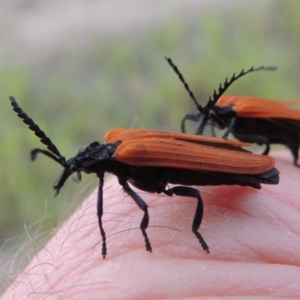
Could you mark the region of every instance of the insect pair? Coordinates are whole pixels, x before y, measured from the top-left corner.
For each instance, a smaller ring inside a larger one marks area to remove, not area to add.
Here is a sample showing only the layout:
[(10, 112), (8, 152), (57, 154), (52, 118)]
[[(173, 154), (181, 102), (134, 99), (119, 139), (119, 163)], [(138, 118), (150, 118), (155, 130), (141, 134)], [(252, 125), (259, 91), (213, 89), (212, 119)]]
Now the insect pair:
[(222, 129), (227, 128), (223, 136), (226, 140), (230, 132), (240, 141), (248, 143), (255, 143), (259, 145), (265, 145), (265, 149), (262, 154), (265, 155), (269, 154), (271, 144), (281, 144), (287, 146), (290, 150), (293, 156), (295, 166), (300, 167), (298, 163), (298, 152), (300, 144), (300, 111), (290, 108), (292, 106), (296, 104), (300, 104), (300, 100), (279, 102), (247, 96), (229, 96), (223, 95), (233, 82), (245, 75), (255, 71), (266, 70), (275, 70), (275, 67), (268, 67), (252, 68), (247, 71), (242, 70), (238, 75), (233, 75), (229, 81), (225, 80), (225, 83), (220, 85), (218, 91), (214, 91), (213, 97), (211, 97), (204, 108), (198, 103), (194, 95), (190, 89), (183, 76), (171, 59), (167, 58), (168, 62), (178, 76), (187, 91), (197, 107), (198, 113), (194, 114), (187, 114), (183, 119), (181, 125), (182, 132), (185, 132), (185, 122), (188, 120), (198, 122), (198, 126), (194, 133), (201, 135), (208, 121), (218, 125)]
[[(203, 215), (203, 203), (199, 191), (191, 186), (196, 185), (239, 185), (260, 189), (262, 184), (279, 184), (279, 172), (274, 166), (274, 159), (268, 156), (256, 155), (240, 147), (249, 145), (242, 142), (234, 141), (213, 137), (208, 137), (191, 134), (139, 129), (112, 129), (104, 137), (105, 143), (95, 141), (75, 156), (67, 160), (62, 156), (57, 148), (39, 127), (19, 106), (14, 98), (9, 98), (14, 110), (23, 121), (39, 137), (41, 142), (46, 145), (48, 150), (40, 149), (31, 150), (31, 157), (33, 161), (39, 153), (44, 154), (62, 166), (63, 170), (54, 185), (57, 196), (66, 181), (73, 173), (77, 173), (78, 179), (81, 179), (81, 172), (88, 173), (95, 173), (99, 180), (97, 203), (97, 213), (100, 232), (102, 239), (102, 254), (104, 258), (107, 254), (106, 237), (102, 222), (103, 208), (103, 196), (104, 176), (106, 172), (114, 174), (117, 178), (124, 191), (128, 194), (144, 213), (140, 226), (144, 238), (147, 251), (152, 252), (152, 247), (146, 231), (149, 221), (148, 206), (144, 201), (130, 186), (131, 184), (141, 190), (153, 193), (163, 193), (169, 196), (176, 195), (194, 198), (196, 202), (196, 209), (192, 224), (192, 231), (205, 251), (209, 253), (209, 248), (199, 231)], [(246, 71), (233, 78), (233, 81), (251, 71)], [(177, 185), (169, 188), (168, 183)]]

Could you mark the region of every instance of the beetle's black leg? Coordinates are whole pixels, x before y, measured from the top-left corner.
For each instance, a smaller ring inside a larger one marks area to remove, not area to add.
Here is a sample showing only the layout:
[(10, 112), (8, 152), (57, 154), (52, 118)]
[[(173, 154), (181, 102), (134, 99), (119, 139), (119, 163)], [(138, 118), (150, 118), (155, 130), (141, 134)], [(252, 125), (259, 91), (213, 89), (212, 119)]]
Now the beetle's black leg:
[(186, 132), (185, 127), (186, 120), (194, 121), (195, 122), (199, 122), (200, 118), (200, 115), (198, 114), (187, 114), (183, 119), (181, 123), (181, 132), (185, 133)]
[(270, 144), (271, 143), (267, 142), (265, 144), (266, 147), (262, 154), (263, 155), (268, 155), (270, 151)]
[(57, 162), (57, 163), (61, 164), (60, 160), (53, 154), (50, 151), (36, 148), (36, 149), (31, 150), (30, 157), (31, 155), (31, 159), (33, 162), (36, 158), (39, 152), (40, 153), (41, 153)]
[(102, 253), (104, 259), (107, 253), (106, 242), (106, 236), (105, 232), (103, 228), (102, 222), (103, 208), (103, 193), (104, 175), (102, 174), (97, 174), (97, 175), (99, 179), (98, 196), (97, 203), (97, 211), (98, 221), (100, 232), (102, 239)]
[(233, 135), (239, 140), (243, 142), (251, 143), (255, 143), (259, 145), (265, 145), (266, 148), (265, 149), (262, 154), (263, 155), (268, 155), (270, 151), (270, 143), (268, 139), (262, 136), (254, 134), (243, 134), (237, 133), (234, 131), (233, 130)]
[(178, 186), (174, 187), (164, 191), (164, 193), (171, 196), (174, 194), (180, 196), (192, 197), (197, 199), (197, 205), (192, 225), (192, 230), (198, 239), (203, 249), (208, 253), (209, 253), (209, 248), (205, 241), (201, 235), (198, 231), (199, 228), (202, 220), (203, 214), (203, 204), (202, 199), (198, 190), (190, 187), (182, 186)]
[(147, 228), (149, 223), (148, 206), (140, 196), (132, 190), (126, 181), (119, 178), (119, 182), (122, 186), (124, 190), (135, 202), (139, 207), (140, 209), (144, 211), (144, 215), (140, 224), (140, 228), (144, 237), (145, 241), (146, 250), (150, 252), (152, 252), (152, 248), (147, 234), (146, 231)]
[(298, 155), (299, 147), (299, 141), (293, 141), (293, 143), (288, 145), (287, 145), (291, 151), (294, 159), (294, 164), (296, 167), (300, 167), (300, 165), (298, 163), (299, 153)]
[(298, 164), (297, 160), (298, 162), (298, 159), (294, 159), (294, 166), (298, 167), (299, 168), (300, 168), (300, 164)]
[(195, 134), (200, 135), (202, 135), (204, 130), (205, 126), (209, 119), (209, 117), (205, 114), (206, 115), (201, 115), (200, 118), (199, 125), (195, 132)]
[(216, 137), (215, 128), (215, 126), (213, 122), (210, 123), (211, 129), (211, 135), (214, 137)]
[(236, 117), (232, 117), (230, 120), (229, 127), (228, 125), (227, 129), (222, 138), (227, 139), (229, 134), (230, 134), (234, 127), (236, 123)]

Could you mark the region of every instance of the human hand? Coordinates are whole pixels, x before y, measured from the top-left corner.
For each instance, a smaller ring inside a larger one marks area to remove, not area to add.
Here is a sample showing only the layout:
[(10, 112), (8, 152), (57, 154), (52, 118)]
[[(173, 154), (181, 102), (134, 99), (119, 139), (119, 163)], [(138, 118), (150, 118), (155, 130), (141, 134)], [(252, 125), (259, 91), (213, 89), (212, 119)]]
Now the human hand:
[(101, 242), (96, 213), (96, 192), (86, 199), (81, 206), (57, 231), (55, 235), (7, 291), (1, 299), (133, 299), (229, 297), (241, 297), (300, 298), (300, 257), (300, 201), (298, 193), (300, 189), (300, 169), (293, 166), (290, 152), (271, 152), (276, 159), (276, 166), (280, 172), (280, 182), (277, 186), (263, 185), (261, 190), (235, 186), (199, 187), (204, 203), (204, 217), (199, 230), (210, 248), (210, 254), (205, 253), (191, 230), (192, 220), (196, 206), (196, 201), (190, 198), (152, 194), (135, 189), (149, 206), (150, 223), (147, 232), (153, 248), (153, 254), (146, 252), (143, 238), (139, 226), (143, 214), (135, 204), (122, 190), (116, 179), (112, 176), (106, 179), (104, 187), (104, 228), (106, 232), (108, 253), (106, 260), (101, 257)]

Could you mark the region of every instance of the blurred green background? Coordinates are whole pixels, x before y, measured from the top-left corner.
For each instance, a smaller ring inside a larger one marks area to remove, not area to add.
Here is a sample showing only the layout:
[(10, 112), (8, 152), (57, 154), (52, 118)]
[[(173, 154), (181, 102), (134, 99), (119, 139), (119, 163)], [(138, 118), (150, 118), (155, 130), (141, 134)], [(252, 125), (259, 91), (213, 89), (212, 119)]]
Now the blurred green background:
[(51, 234), (58, 223), (63, 221), (82, 200), (98, 184), (95, 176), (83, 175), (83, 181), (80, 185), (69, 180), (55, 199), (52, 187), (62, 168), (45, 157), (40, 156), (34, 164), (29, 159), (29, 152), (33, 148), (42, 146), (37, 138), (21, 121), (12, 110), (8, 100), (9, 95), (15, 96), (19, 104), (47, 134), (67, 158), (75, 155), (79, 149), (96, 140), (103, 141), (103, 136), (110, 128), (121, 127), (154, 128), (164, 130), (179, 131), (182, 118), (186, 113), (195, 111), (195, 107), (175, 75), (164, 59), (165, 55), (171, 57), (182, 73), (199, 101), (205, 103), (216, 87), (228, 77), (244, 68), (263, 65), (276, 65), (279, 69), (275, 72), (258, 72), (240, 79), (228, 90), (227, 94), (245, 94), (274, 99), (294, 99), (300, 97), (300, 2), (296, 0), (198, 1), (194, 0), (142, 1), (123, 2), (119, 1), (2, 1), (0, 13), (0, 96), (1, 101), (0, 152), (0, 239), (0, 293), (14, 278)]

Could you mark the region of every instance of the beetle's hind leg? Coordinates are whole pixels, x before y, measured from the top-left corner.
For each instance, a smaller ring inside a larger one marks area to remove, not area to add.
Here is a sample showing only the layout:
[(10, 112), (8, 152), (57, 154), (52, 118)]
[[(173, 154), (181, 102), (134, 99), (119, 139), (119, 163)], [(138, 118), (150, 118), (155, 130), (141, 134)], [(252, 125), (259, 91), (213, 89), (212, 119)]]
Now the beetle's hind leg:
[(270, 151), (270, 146), (269, 142), (266, 142), (265, 145), (266, 147), (262, 154), (263, 155), (268, 155)]
[(197, 205), (192, 225), (192, 230), (195, 235), (199, 241), (204, 251), (208, 252), (209, 254), (209, 248), (202, 236), (198, 231), (199, 227), (200, 227), (203, 215), (203, 203), (202, 199), (198, 190), (190, 187), (182, 186), (177, 186), (175, 187), (174, 187), (164, 191), (164, 193), (170, 196), (174, 194), (179, 196), (183, 196), (195, 198), (197, 199)]
[(243, 134), (235, 132), (232, 134), (239, 140), (243, 142), (250, 143), (255, 143), (259, 145), (260, 146), (265, 145), (265, 149), (262, 153), (262, 155), (268, 155), (270, 151), (270, 142), (267, 138), (260, 135), (254, 134)]
[(300, 169), (300, 164), (298, 163), (299, 153), (298, 154), (299, 148), (299, 141), (296, 143), (288, 145), (288, 147), (290, 150), (292, 154), (294, 159), (293, 162), (294, 162), (294, 166), (299, 167)]
[(300, 168), (300, 164), (298, 162), (299, 155), (298, 152), (298, 148), (294, 148), (296, 149), (290, 149), (294, 158), (294, 166), (298, 167), (299, 168)]

